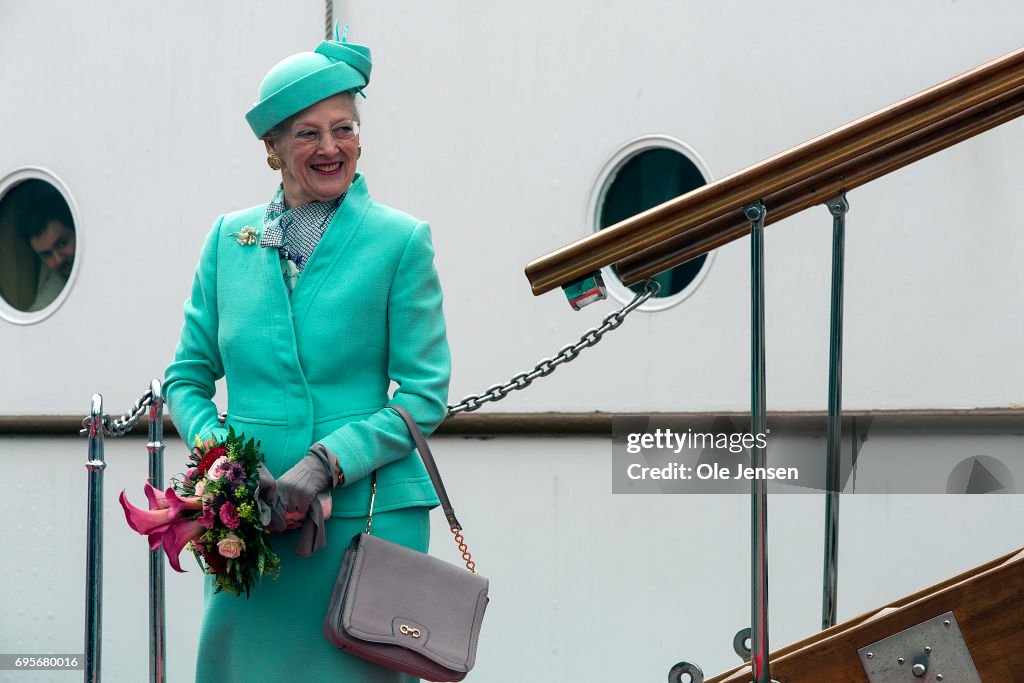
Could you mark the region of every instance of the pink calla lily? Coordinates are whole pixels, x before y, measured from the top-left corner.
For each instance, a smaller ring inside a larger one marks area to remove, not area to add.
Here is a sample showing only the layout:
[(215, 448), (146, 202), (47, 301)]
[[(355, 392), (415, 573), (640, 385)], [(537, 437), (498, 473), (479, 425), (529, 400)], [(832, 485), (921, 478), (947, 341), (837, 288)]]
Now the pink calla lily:
[(202, 509), (202, 498), (197, 496), (191, 497), (180, 497), (174, 492), (173, 488), (168, 488), (164, 493), (166, 501), (168, 505), (169, 513), (168, 518), (171, 520), (177, 519), (183, 510), (198, 510)]
[(136, 507), (128, 502), (125, 492), (123, 490), (118, 498), (124, 510), (128, 525), (136, 532), (144, 535), (167, 528), (171, 521), (169, 517), (169, 509), (145, 510)]
[(147, 537), (151, 551), (155, 551), (162, 546), (163, 538), (166, 529), (162, 529), (150, 533)]
[(198, 539), (205, 530), (196, 520), (189, 520), (179, 518), (167, 529), (162, 534), (162, 544), (169, 563), (176, 572), (187, 573), (180, 567), (179, 556), (186, 543)]
[(164, 492), (155, 488), (147, 481), (144, 486), (146, 495), (149, 502), (149, 509), (152, 510), (165, 509), (169, 507), (167, 497)]
[(179, 556), (186, 543), (200, 536), (204, 529), (197, 521), (180, 516), (183, 511), (202, 509), (202, 502), (200, 497), (178, 497), (171, 487), (164, 491), (159, 491), (146, 482), (145, 491), (151, 509), (144, 510), (133, 505), (128, 501), (124, 490), (118, 498), (124, 510), (128, 525), (139, 534), (147, 535), (150, 550), (154, 551), (162, 547), (172, 568), (176, 571), (184, 573), (180, 566)]

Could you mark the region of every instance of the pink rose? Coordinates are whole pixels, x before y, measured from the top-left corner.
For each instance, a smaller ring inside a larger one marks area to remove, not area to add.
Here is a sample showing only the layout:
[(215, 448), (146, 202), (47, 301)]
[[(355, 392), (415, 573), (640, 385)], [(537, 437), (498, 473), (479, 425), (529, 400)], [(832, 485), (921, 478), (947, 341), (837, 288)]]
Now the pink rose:
[(202, 479), (196, 483), (195, 488), (195, 495), (201, 497), (203, 496), (205, 489), (206, 484), (206, 480)]
[(185, 474), (185, 481), (189, 482), (193, 481), (197, 479), (199, 473), (197, 467), (190, 467)]
[(221, 556), (232, 559), (239, 557), (245, 548), (245, 544), (239, 537), (234, 534), (228, 534), (225, 538), (218, 542), (218, 551)]
[(240, 526), (240, 521), (237, 509), (231, 502), (224, 502), (220, 508), (219, 513), (219, 517), (222, 523), (228, 528), (232, 529), (236, 529)]
[(211, 480), (215, 481), (218, 480), (225, 475), (229, 462), (226, 456), (221, 456), (214, 461), (207, 473), (207, 477)]

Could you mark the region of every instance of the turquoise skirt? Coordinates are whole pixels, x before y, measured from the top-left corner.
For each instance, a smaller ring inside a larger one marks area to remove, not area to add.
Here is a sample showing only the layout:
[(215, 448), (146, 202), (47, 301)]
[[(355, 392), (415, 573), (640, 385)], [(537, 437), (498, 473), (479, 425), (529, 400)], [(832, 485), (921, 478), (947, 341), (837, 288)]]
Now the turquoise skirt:
[[(327, 546), (308, 557), (295, 556), (298, 530), (270, 535), (274, 551), (281, 557), (281, 571), (278, 580), (266, 579), (256, 586), (248, 599), (225, 592), (216, 595), (207, 580), (196, 668), (196, 681), (200, 683), (255, 683), (297, 680), (306, 682), (359, 683), (413, 683), (418, 680), (344, 653), (327, 641), (322, 633), (322, 623), (344, 551), (355, 534), (365, 530), (366, 518), (329, 518), (326, 522)], [(426, 553), (429, 541), (428, 508), (412, 507), (374, 514), (372, 534)]]

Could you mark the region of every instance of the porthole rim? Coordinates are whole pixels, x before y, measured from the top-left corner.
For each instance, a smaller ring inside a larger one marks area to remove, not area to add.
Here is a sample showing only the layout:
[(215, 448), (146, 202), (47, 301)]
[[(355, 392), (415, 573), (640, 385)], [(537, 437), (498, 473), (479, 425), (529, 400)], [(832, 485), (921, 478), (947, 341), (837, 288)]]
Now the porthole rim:
[(12, 188), (26, 181), (34, 179), (44, 181), (58, 191), (69, 208), (74, 223), (76, 246), (75, 258), (71, 273), (65, 285), (58, 296), (47, 306), (37, 311), (23, 311), (14, 307), (4, 297), (0, 295), (0, 318), (13, 324), (26, 326), (39, 323), (47, 319), (61, 308), (74, 286), (81, 268), (85, 245), (82, 238), (81, 223), (77, 204), (68, 186), (56, 173), (42, 166), (28, 165), (16, 168), (8, 172), (0, 178), (0, 204)]
[[(585, 225), (591, 226), (587, 235), (600, 232), (600, 210), (612, 181), (622, 167), (634, 157), (645, 151), (656, 149), (670, 149), (683, 155), (694, 165), (704, 178), (706, 184), (713, 182), (715, 178), (702, 156), (692, 147), (678, 138), (663, 133), (649, 133), (632, 138), (619, 146), (606, 158), (591, 188), (587, 204)], [(695, 278), (679, 292), (668, 297), (650, 299), (636, 310), (654, 312), (674, 307), (693, 295), (704, 281), (714, 262), (717, 251), (711, 251)], [(602, 268), (602, 273), (609, 295), (621, 304), (629, 303), (636, 294), (621, 282), (609, 266)]]

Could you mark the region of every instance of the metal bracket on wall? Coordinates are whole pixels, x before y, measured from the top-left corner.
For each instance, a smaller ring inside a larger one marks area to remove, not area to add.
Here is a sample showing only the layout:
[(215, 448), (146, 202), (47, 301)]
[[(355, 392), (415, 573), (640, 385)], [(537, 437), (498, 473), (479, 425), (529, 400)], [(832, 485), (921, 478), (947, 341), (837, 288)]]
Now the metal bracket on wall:
[(745, 662), (749, 662), (751, 658), (751, 649), (750, 645), (751, 633), (751, 628), (747, 627), (738, 631), (734, 637), (733, 642), (733, 648), (736, 654)]
[(678, 663), (672, 667), (668, 675), (668, 683), (703, 683), (704, 679), (704, 675), (701, 669), (697, 665), (684, 661)]
[(869, 683), (933, 683), (982, 683), (977, 670), (952, 611), (950, 611), (859, 649), (858, 653)]

